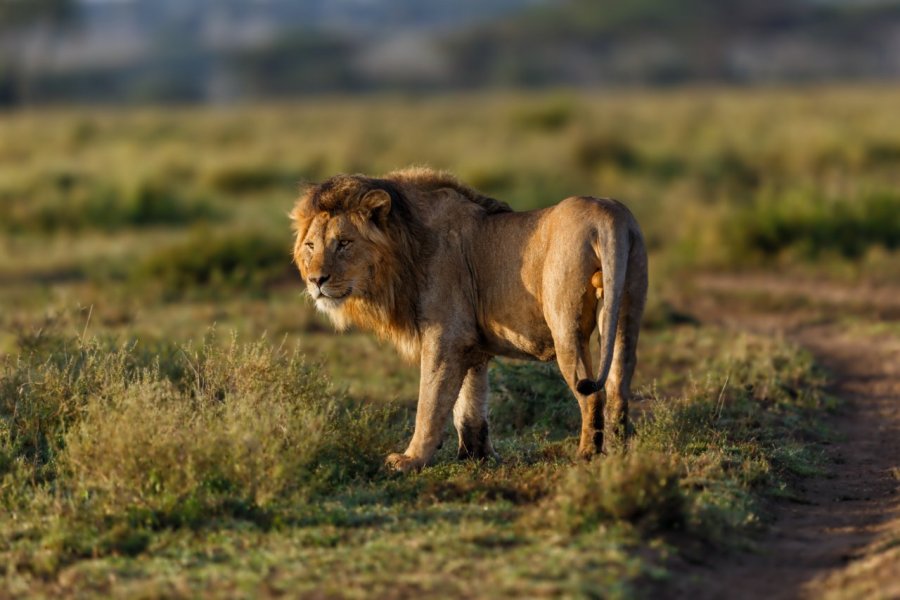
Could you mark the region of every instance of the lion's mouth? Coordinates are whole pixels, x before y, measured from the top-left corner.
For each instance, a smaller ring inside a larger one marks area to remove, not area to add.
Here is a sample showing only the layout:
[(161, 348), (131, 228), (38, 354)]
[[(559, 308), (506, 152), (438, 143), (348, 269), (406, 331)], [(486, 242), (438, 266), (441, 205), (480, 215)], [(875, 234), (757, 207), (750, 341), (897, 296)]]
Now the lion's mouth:
[(317, 301), (322, 301), (338, 303), (349, 297), (353, 290), (352, 288), (347, 288), (344, 292), (337, 294), (320, 289), (318, 290), (318, 294), (313, 297)]
[(324, 296), (333, 300), (341, 300), (347, 298), (352, 292), (352, 288), (348, 288), (346, 291), (341, 294), (336, 295), (332, 294), (326, 294), (324, 291), (323, 294)]

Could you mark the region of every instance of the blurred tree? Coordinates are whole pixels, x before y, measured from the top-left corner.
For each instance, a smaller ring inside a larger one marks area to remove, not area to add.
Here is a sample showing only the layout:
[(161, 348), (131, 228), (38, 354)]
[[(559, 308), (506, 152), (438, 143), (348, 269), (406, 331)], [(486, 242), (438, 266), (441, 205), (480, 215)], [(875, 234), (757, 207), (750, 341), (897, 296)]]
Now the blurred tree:
[(36, 63), (41, 62), (51, 36), (61, 28), (74, 22), (77, 12), (77, 0), (0, 0), (0, 106), (10, 106), (27, 102), (30, 96), (31, 80)]
[(884, 78), (900, 78), (900, 62), (896, 58), (897, 31), (900, 26), (900, 0), (843, 1), (835, 0), (782, 0), (778, 1), (736, 0), (563, 0), (542, 3), (504, 19), (449, 34), (443, 41), (458, 85), (475, 87), (499, 83), (514, 86), (593, 85), (632, 83), (670, 84), (694, 81), (796, 81), (798, 77), (813, 80), (875, 73)]
[(75, 6), (73, 0), (0, 0), (0, 29), (14, 28), (32, 24), (39, 21), (46, 21), (58, 23), (66, 22), (74, 16)]
[(367, 83), (354, 67), (356, 58), (360, 51), (358, 43), (347, 36), (310, 31), (290, 31), (266, 46), (234, 53), (231, 58), (231, 65), (242, 87), (248, 95), (261, 97), (344, 91), (358, 91), (366, 88)]

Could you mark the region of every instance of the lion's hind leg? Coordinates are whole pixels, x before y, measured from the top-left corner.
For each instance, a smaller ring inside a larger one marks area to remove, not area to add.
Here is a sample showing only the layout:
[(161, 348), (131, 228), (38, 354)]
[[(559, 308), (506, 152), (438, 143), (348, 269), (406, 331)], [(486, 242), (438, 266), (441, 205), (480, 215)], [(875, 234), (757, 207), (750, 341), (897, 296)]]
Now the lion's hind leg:
[[(635, 248), (630, 259), (629, 274), (635, 274), (627, 280), (620, 310), (611, 368), (605, 386), (606, 399), (604, 411), (605, 430), (603, 453), (610, 453), (626, 447), (628, 434), (628, 412), (631, 395), (631, 383), (637, 360), (637, 347), (642, 317), (646, 301), (647, 288), (646, 269), (646, 257), (641, 248)], [(643, 260), (643, 265), (636, 264)]]
[(588, 459), (601, 452), (603, 444), (604, 421), (602, 401), (600, 392), (585, 394), (579, 391), (577, 384), (580, 380), (593, 378), (588, 340), (580, 340), (577, 333), (573, 332), (555, 342), (557, 354), (557, 362), (566, 382), (579, 404), (582, 420), (580, 440), (577, 454), (579, 458)]
[(489, 428), (487, 416), (488, 382), (488, 368), (486, 362), (469, 369), (464, 380), (460, 393), (453, 410), (453, 421), (458, 433), (459, 444), (458, 453), (458, 459), (474, 459), (497, 458), (489, 437)]
[[(600, 392), (593, 387), (589, 389), (579, 389), (579, 381), (594, 381), (592, 361), (589, 345), (591, 335), (596, 325), (596, 313), (598, 305), (597, 287), (593, 282), (597, 269), (594, 259), (586, 255), (580, 260), (567, 260), (564, 268), (554, 272), (555, 281), (551, 280), (547, 288), (555, 291), (547, 294), (545, 314), (553, 339), (557, 362), (566, 382), (579, 404), (582, 420), (578, 457), (588, 459), (602, 451), (604, 422), (602, 397)], [(572, 282), (582, 282), (582, 285), (572, 285)]]

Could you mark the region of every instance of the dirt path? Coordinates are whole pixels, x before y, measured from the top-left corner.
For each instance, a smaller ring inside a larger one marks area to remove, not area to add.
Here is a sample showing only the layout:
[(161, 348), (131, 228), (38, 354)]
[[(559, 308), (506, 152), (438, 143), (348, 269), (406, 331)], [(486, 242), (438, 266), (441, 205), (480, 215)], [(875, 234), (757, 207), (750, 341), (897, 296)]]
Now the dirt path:
[[(879, 290), (867, 298), (844, 290), (831, 289), (823, 295), (820, 286), (781, 280), (759, 281), (755, 284), (739, 279), (709, 278), (697, 281), (687, 309), (730, 327), (783, 336), (809, 349), (831, 374), (833, 385), (829, 391), (847, 401), (830, 423), (837, 433), (833, 444), (825, 447), (827, 476), (805, 479), (797, 501), (779, 503), (774, 507), (775, 521), (765, 538), (759, 541), (759, 552), (716, 558), (687, 577), (691, 581), (675, 595), (694, 598), (900, 598), (900, 324), (885, 325), (883, 313), (900, 314), (900, 290)], [(878, 304), (878, 310), (868, 312), (864, 307)]]

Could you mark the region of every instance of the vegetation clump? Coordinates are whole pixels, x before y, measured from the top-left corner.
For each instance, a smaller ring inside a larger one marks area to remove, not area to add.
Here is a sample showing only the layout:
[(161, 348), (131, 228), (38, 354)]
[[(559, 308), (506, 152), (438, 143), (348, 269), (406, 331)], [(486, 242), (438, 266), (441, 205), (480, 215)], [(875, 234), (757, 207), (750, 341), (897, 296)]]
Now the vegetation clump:
[(159, 288), (167, 298), (209, 294), (225, 291), (240, 291), (252, 294), (263, 294), (268, 286), (291, 276), (294, 272), (289, 253), (290, 241), (287, 236), (274, 236), (254, 231), (238, 231), (214, 233), (207, 229), (199, 229), (185, 240), (157, 250), (135, 266), (132, 273), (132, 280), (136, 283)]
[(831, 253), (846, 258), (859, 258), (868, 248), (881, 247), (890, 251), (900, 248), (900, 194), (888, 191), (863, 194), (855, 198), (828, 198), (811, 197), (809, 193), (796, 191), (776, 197), (765, 196), (745, 209), (736, 211), (728, 226), (733, 236), (731, 250), (735, 260), (747, 260), (754, 256), (772, 260), (789, 251), (807, 260)]
[[(72, 232), (91, 230), (112, 231), (125, 228), (137, 228), (185, 225), (213, 221), (221, 217), (221, 210), (205, 199), (184, 194), (172, 186), (148, 178), (129, 185), (111, 185), (76, 174), (63, 172), (33, 189), (3, 192), (8, 198), (0, 200), (10, 207), (9, 215), (2, 222), (3, 228), (14, 233), (35, 232), (46, 234), (63, 231)], [(14, 201), (17, 196), (28, 197), (29, 201)]]
[(647, 533), (681, 528), (685, 520), (685, 495), (680, 485), (684, 473), (676, 458), (658, 453), (631, 453), (595, 461), (587, 465), (574, 468), (560, 485), (556, 495), (557, 521), (566, 529), (574, 533), (588, 531), (602, 523), (622, 521), (634, 524)]
[(0, 368), (0, 467), (0, 500), (9, 510), (26, 511), (37, 506), (49, 511), (56, 524), (45, 533), (52, 538), (71, 540), (58, 546), (63, 561), (73, 557), (89, 544), (92, 555), (102, 551), (110, 536), (129, 528), (135, 536), (161, 528), (196, 527), (224, 517), (248, 520), (264, 527), (272, 525), (272, 507), (279, 503), (303, 501), (377, 472), (392, 438), (387, 411), (356, 406), (334, 390), (317, 369), (306, 364), (296, 355), (261, 342), (245, 345), (210, 337), (197, 347), (179, 347), (154, 359), (136, 350), (137, 345), (94, 339), (48, 340), (41, 354), (31, 353), (5, 360)]

